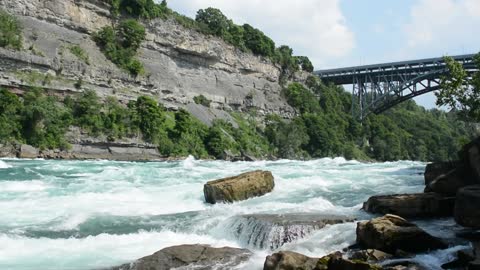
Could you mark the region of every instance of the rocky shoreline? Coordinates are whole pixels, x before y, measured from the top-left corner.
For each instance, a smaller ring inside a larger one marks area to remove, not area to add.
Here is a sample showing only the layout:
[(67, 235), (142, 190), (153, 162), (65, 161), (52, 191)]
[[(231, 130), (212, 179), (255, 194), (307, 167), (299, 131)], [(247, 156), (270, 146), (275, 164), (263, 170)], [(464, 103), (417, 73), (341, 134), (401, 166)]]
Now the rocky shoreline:
[[(462, 243), (466, 247), (456, 249), (456, 258), (442, 266), (443, 269), (480, 269), (480, 234), (477, 230), (480, 226), (480, 137), (464, 147), (460, 153), (459, 160), (454, 162), (428, 164), (425, 173), (425, 192), (417, 194), (401, 194), (374, 196), (364, 203), (363, 210), (369, 213), (383, 215), (369, 220), (358, 222), (356, 230), (356, 244), (338, 252), (322, 257), (310, 257), (291, 251), (278, 251), (266, 257), (263, 270), (288, 270), (292, 269), (313, 270), (327, 269), (336, 270), (364, 270), (383, 269), (400, 270), (430, 269), (415, 262), (415, 256), (437, 250), (444, 250)], [(285, 244), (306, 237), (314, 231), (319, 230), (328, 225), (355, 221), (351, 218), (327, 216), (303, 213), (293, 213), (278, 215), (247, 215), (240, 217), (234, 225), (239, 239), (247, 238), (249, 244), (274, 251)], [(183, 269), (234, 269), (247, 262), (253, 254), (248, 250), (228, 247), (218, 248), (201, 245), (183, 245), (166, 248), (134, 262), (110, 269), (142, 270), (151, 269), (169, 269), (173, 267)], [(269, 172), (255, 171), (234, 177), (211, 181), (205, 184), (205, 200), (211, 203), (239, 201), (258, 196), (263, 196), (274, 189), (273, 177)], [(452, 216), (464, 229), (455, 232), (456, 239), (448, 239), (431, 235), (414, 223), (404, 218), (425, 220)], [(244, 227), (256, 228), (252, 231), (245, 231)], [(255, 226), (247, 225), (255, 222)]]

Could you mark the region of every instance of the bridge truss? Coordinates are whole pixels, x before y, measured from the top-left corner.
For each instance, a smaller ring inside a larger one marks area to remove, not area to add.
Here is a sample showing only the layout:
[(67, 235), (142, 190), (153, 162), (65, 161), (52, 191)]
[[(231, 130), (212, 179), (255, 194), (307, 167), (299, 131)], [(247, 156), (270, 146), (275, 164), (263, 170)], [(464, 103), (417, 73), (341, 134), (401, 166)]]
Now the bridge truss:
[[(324, 70), (320, 70), (315, 72), (325, 83), (332, 83), (338, 85), (353, 85), (352, 100), (352, 114), (362, 120), (370, 113), (379, 114), (402, 102), (417, 96), (440, 89), (440, 80), (448, 71), (443, 57), (381, 64)], [(478, 70), (474, 62), (474, 54), (454, 56), (453, 58), (462, 64), (466, 71), (470, 74)]]

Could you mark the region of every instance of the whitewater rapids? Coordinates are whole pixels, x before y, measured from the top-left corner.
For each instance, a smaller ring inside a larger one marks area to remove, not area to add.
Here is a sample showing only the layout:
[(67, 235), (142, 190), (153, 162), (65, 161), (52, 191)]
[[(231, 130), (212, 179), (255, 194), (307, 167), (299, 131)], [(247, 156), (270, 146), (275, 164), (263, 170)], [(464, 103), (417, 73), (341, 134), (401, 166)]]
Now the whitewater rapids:
[[(215, 247), (226, 246), (248, 248), (254, 252), (252, 259), (238, 268), (243, 269), (262, 269), (265, 256), (274, 252), (254, 246), (235, 236), (232, 226), (236, 216), (245, 214), (308, 213), (318, 213), (354, 216), (360, 221), (373, 217), (360, 210), (362, 203), (372, 195), (421, 192), (424, 187), (423, 179), (424, 163), (408, 161), (384, 163), (364, 163), (346, 160), (342, 158), (307, 161), (293, 161), (287, 160), (231, 163), (222, 161), (199, 161), (190, 157), (184, 161), (166, 162), (62, 161), (0, 159), (0, 269), (24, 270), (41, 269), (70, 269), (74, 270), (93, 269), (119, 265), (153, 253), (168, 246), (183, 244), (209, 244)], [(237, 174), (257, 169), (273, 171), (275, 179), (275, 190), (264, 196), (232, 204), (209, 205), (204, 202), (203, 185), (207, 181)], [(309, 256), (319, 257), (354, 244), (356, 223), (348, 223), (325, 227), (307, 237), (279, 248), (299, 252)], [(417, 256), (415, 260), (431, 269), (440, 269), (440, 265), (450, 260), (456, 247), (446, 250)], [(452, 220), (447, 219), (419, 224), (435, 235), (444, 235), (448, 229), (455, 226)]]

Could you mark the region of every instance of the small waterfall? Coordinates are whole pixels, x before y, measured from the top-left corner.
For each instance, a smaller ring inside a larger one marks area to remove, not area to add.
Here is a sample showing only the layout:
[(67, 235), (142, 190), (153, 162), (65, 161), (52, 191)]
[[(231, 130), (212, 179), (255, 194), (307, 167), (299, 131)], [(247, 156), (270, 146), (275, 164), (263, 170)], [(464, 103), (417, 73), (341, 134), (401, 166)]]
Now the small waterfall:
[(329, 216), (314, 214), (287, 214), (277, 215), (258, 214), (254, 215), (245, 215), (233, 217), (229, 220), (227, 226), (233, 236), (243, 244), (258, 249), (267, 249), (274, 250), (286, 244), (308, 236), (315, 231), (331, 224), (335, 224), (354, 221), (352, 218), (337, 216)]

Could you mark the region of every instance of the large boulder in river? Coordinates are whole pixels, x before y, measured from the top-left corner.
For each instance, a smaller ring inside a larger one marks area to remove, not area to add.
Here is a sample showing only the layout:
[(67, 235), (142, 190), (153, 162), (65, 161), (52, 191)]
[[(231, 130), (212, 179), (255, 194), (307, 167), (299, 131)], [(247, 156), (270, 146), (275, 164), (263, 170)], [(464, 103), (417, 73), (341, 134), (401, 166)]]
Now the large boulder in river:
[(432, 236), (414, 224), (407, 221), (399, 216), (391, 215), (385, 215), (385, 216), (373, 219), (369, 221), (359, 222), (357, 225), (357, 243), (366, 248), (378, 249), (393, 254), (399, 251), (413, 252), (414, 253), (437, 249), (442, 249), (448, 247), (444, 242), (437, 238)]
[(321, 229), (328, 225), (343, 223), (348, 222), (352, 222), (356, 219), (349, 217), (328, 215), (309, 213), (289, 213), (287, 214), (252, 214), (233, 217), (231, 221), (230, 227), (235, 237), (241, 241), (253, 247), (262, 249), (269, 248), (273, 250), (285, 244), (305, 237), (317, 230)]
[(452, 162), (438, 162), (427, 164), (424, 175), (425, 183), (427, 186), (434, 180), (441, 175), (445, 174), (457, 168), (461, 163), (460, 161), (456, 161)]
[(455, 207), (455, 212), (454, 214), (456, 222), (462, 226), (476, 228), (480, 229), (480, 185), (474, 185), (465, 187), (459, 190), (457, 194), (457, 199)]
[(249, 172), (236, 176), (208, 182), (204, 185), (204, 194), (206, 202), (209, 203), (214, 204), (218, 202), (231, 202), (245, 200), (254, 197), (261, 196), (273, 190), (274, 186), (274, 178), (271, 172), (258, 170), (258, 171)]
[(479, 137), (463, 147), (461, 154), (462, 158), (466, 164), (468, 166), (473, 177), (476, 181), (476, 183), (480, 184), (480, 137)]
[(474, 180), (471, 176), (469, 171), (465, 167), (464, 165), (459, 165), (458, 167), (440, 175), (429, 183), (425, 188), (425, 192), (434, 192), (446, 195), (455, 196), (458, 190), (466, 186), (470, 185), (475, 184)]
[(218, 269), (218, 265), (221, 265), (225, 267), (224, 269), (230, 269), (249, 259), (252, 254), (249, 250), (228, 247), (218, 248), (214, 248), (207, 245), (182, 245), (165, 248), (149, 256), (144, 257), (132, 263), (128, 263), (111, 269), (112, 270), (164, 270), (183, 267), (189, 269), (205, 270)]
[(455, 197), (448, 197), (433, 193), (421, 193), (419, 194), (406, 194), (394, 195), (374, 196), (369, 198), (367, 202), (364, 203), (363, 208), (366, 211), (370, 213), (381, 214), (392, 214), (404, 217), (435, 217), (452, 216), (455, 203)]

